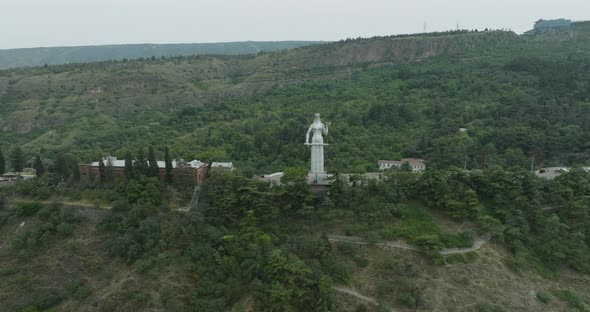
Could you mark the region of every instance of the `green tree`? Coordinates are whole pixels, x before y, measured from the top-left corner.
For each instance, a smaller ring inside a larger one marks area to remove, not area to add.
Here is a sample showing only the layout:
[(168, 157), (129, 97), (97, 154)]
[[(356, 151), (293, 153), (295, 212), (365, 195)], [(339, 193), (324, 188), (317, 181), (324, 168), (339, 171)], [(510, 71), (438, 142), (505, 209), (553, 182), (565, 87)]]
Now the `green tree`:
[(171, 185), (173, 182), (173, 169), (172, 160), (169, 153), (169, 149), (166, 145), (165, 150), (165, 180), (168, 185)]
[(502, 241), (503, 238), (504, 228), (500, 221), (490, 216), (482, 216), (484, 217), (480, 217), (478, 221), (481, 228), (484, 233), (488, 233), (489, 234), (493, 237), (495, 237)]
[(36, 171), (36, 175), (39, 177), (43, 175), (45, 172), (45, 168), (42, 160), (41, 159), (40, 154), (36, 155), (34, 163), (34, 166), (33, 166)]
[(429, 256), (434, 263), (441, 263), (444, 261), (440, 253), (440, 251), (444, 246), (437, 235), (422, 235), (415, 239), (414, 244), (422, 251), (428, 256)]
[(114, 172), (113, 163), (111, 157), (108, 157), (105, 165), (104, 172), (105, 175), (104, 180), (106, 182), (112, 182), (114, 179)]
[(148, 176), (152, 177), (156, 177), (159, 178), (159, 169), (156, 158), (155, 153), (153, 146), (150, 146), (148, 152), (148, 163), (149, 167), (148, 168)]
[(2, 174), (4, 173), (6, 168), (4, 155), (3, 154), (2, 150), (0, 150), (0, 174)]
[(136, 170), (136, 174), (138, 175), (142, 175), (149, 176), (149, 166), (143, 148), (140, 148), (137, 153), (137, 158), (133, 165)]
[(280, 188), (285, 199), (285, 207), (289, 210), (296, 212), (302, 211), (300, 210), (305, 207), (312, 201), (312, 194), (307, 179), (307, 169), (299, 168), (286, 168), (281, 179), (282, 188)]
[(14, 172), (22, 172), (24, 165), (25, 161), (23, 152), (21, 148), (17, 147), (13, 149), (11, 156), (11, 164)]
[(104, 183), (106, 179), (106, 168), (102, 155), (99, 155), (99, 177), (101, 182)]
[(54, 166), (54, 170), (57, 175), (61, 179), (66, 179), (68, 178), (70, 173), (68, 161), (66, 157), (63, 153), (59, 153), (56, 158)]
[(541, 222), (539, 230), (540, 234), (536, 243), (537, 251), (542, 255), (542, 259), (547, 263), (555, 267), (567, 258), (567, 244), (563, 243), (567, 240), (567, 226), (560, 222), (559, 218), (555, 215), (546, 218)]
[(128, 150), (127, 149), (125, 156), (125, 165), (124, 172), (125, 176), (128, 180), (132, 178), (134, 173), (133, 162), (133, 157), (130, 151)]
[[(72, 175), (73, 179), (75, 182), (79, 182), (80, 180), (80, 172), (79, 167), (78, 165), (74, 165), (73, 167), (72, 165)], [(92, 174), (91, 175), (92, 177)]]
[(412, 172), (412, 169), (410, 164), (408, 163), (410, 162), (404, 162), (400, 167), (400, 169), (401, 171)]

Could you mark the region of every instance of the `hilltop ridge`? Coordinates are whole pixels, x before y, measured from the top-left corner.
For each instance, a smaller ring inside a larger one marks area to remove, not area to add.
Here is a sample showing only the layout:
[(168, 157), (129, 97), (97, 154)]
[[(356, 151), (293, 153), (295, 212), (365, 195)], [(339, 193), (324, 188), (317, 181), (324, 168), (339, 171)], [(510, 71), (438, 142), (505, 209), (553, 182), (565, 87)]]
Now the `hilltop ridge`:
[(82, 46), (48, 47), (9, 49), (0, 49), (0, 69), (4, 69), (20, 67), (30, 67), (48, 65), (56, 65), (74, 63), (82, 63), (102, 61), (159, 57), (168, 57), (207, 54), (232, 55), (249, 54), (255, 54), (262, 51), (275, 51), (313, 44), (323, 43), (320, 41), (245, 41), (241, 42), (197, 43), (163, 44), (125, 44)]

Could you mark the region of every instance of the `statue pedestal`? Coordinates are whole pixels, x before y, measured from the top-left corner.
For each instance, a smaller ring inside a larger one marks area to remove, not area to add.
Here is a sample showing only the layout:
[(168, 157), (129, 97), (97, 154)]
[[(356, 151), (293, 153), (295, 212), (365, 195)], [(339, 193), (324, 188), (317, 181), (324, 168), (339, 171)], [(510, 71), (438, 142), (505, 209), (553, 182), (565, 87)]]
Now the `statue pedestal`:
[(321, 185), (328, 186), (332, 184), (332, 179), (331, 181), (332, 174), (322, 173), (316, 173), (310, 172), (308, 175), (308, 183), (311, 185)]

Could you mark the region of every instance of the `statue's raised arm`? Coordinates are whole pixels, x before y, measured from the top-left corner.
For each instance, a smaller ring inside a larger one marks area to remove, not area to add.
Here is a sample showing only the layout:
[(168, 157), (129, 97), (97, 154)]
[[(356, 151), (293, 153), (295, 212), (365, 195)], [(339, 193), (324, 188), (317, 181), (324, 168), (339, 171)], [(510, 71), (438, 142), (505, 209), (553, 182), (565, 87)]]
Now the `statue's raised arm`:
[(326, 135), (328, 135), (329, 130), (328, 128), (331, 123), (332, 122), (328, 122), (328, 121), (324, 123), (323, 132)]

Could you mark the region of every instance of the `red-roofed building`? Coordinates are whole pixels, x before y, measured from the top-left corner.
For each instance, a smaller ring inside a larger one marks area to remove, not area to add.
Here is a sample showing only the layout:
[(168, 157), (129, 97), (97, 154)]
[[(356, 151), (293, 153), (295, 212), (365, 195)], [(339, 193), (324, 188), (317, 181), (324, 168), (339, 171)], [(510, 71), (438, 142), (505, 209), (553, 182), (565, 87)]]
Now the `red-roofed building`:
[[(173, 171), (184, 170), (192, 170), (193, 181), (194, 185), (198, 185), (203, 181), (207, 174), (208, 165), (198, 160), (187, 162), (173, 160), (172, 163)], [(125, 177), (125, 160), (119, 160), (115, 157), (110, 156), (103, 159), (105, 166), (111, 166), (115, 177)], [(81, 178), (88, 178), (92, 176), (98, 178), (99, 174), (99, 162), (96, 161), (89, 164), (79, 164), (79, 169)], [(161, 181), (165, 180), (165, 161), (157, 161)]]

